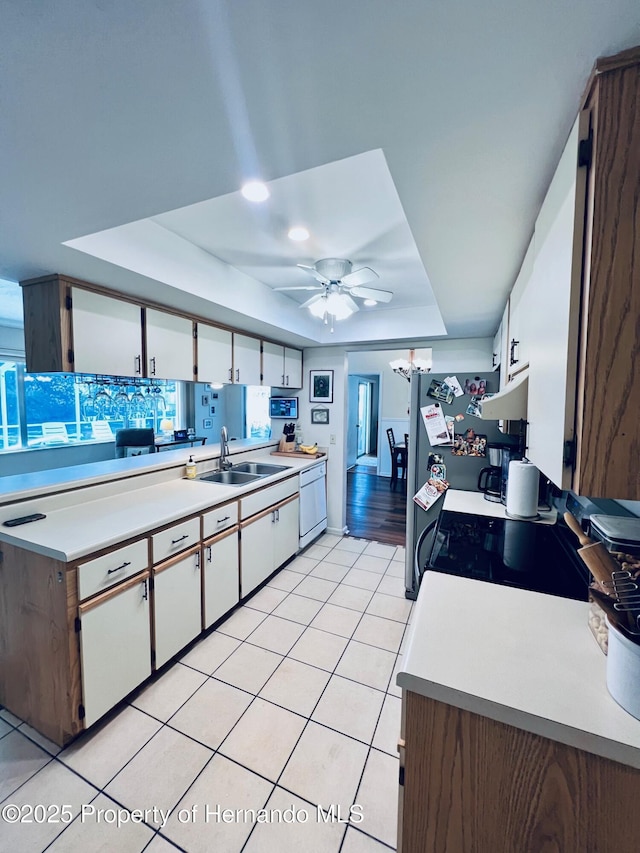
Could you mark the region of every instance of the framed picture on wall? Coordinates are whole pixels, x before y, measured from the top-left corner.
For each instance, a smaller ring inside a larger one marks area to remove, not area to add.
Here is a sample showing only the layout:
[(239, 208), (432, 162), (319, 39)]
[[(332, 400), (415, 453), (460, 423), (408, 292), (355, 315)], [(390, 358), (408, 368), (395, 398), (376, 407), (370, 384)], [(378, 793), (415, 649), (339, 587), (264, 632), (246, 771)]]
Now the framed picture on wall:
[(333, 382), (334, 370), (310, 370), (309, 396), (309, 402), (329, 403), (333, 403)]
[(211, 418), (207, 418), (203, 419), (203, 427), (204, 429), (208, 429), (212, 428), (213, 423)]
[(209, 406), (209, 397), (206, 393), (205, 395), (202, 395), (201, 402), (202, 406), (207, 407)]
[(329, 424), (329, 409), (324, 407), (318, 407), (311, 410), (311, 424)]

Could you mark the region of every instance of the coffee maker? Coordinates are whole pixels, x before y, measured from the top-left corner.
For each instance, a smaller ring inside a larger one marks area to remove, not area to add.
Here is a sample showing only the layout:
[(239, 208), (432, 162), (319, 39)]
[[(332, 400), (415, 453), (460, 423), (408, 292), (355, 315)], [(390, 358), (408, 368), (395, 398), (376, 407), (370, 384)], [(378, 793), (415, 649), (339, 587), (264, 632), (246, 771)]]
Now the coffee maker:
[(520, 459), (521, 455), (516, 447), (508, 444), (498, 443), (489, 443), (487, 447), (487, 454), (490, 466), (481, 469), (478, 481), (478, 489), (484, 493), (484, 498), (489, 501), (506, 503), (506, 488), (508, 476), (509, 462), (513, 459)]

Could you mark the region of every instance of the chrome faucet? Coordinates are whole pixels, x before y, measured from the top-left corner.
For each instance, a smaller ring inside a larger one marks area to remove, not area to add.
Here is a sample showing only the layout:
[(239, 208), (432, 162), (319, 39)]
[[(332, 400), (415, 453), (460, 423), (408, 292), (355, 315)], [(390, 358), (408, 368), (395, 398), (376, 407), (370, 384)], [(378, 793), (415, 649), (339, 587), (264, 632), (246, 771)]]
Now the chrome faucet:
[(232, 464), (228, 457), (229, 457), (228, 437), (228, 432), (226, 426), (221, 427), (220, 440), (220, 447), (219, 470), (227, 470), (231, 468)]

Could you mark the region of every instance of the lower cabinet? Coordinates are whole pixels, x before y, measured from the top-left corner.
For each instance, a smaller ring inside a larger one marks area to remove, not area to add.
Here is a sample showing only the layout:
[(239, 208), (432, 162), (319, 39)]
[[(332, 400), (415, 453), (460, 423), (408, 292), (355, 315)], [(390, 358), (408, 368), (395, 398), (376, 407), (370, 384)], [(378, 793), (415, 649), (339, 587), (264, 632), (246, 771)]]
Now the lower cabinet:
[(85, 713), (84, 722), (87, 727), (91, 725), (148, 677), (151, 673), (150, 635), (149, 571), (141, 574), (79, 606), (83, 704)]
[(241, 523), (241, 596), (246, 596), (252, 591), (298, 550), (299, 532), (299, 497), (295, 495)]
[(208, 628), (238, 603), (240, 597), (239, 580), (239, 556), (238, 527), (205, 541), (203, 545), (202, 579), (203, 589), (203, 630)]
[(155, 668), (161, 667), (201, 632), (201, 550), (199, 545), (186, 553), (153, 568), (154, 625), (155, 629)]

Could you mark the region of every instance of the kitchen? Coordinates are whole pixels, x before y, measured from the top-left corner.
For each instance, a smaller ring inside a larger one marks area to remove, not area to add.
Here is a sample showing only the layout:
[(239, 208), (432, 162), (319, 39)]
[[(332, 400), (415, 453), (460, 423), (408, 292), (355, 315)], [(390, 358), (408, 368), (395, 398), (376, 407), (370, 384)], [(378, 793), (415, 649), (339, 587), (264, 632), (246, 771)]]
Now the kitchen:
[[(21, 143), (13, 146), (18, 161), (22, 157), (31, 173), (16, 183), (8, 177), (3, 181), (7, 194), (5, 209), (16, 211), (3, 239), (3, 274), (12, 281), (24, 281), (57, 272), (158, 310), (157, 305), (166, 306), (201, 323), (234, 330), (254, 339), (303, 350), (303, 386), (295, 391), (299, 397), (305, 440), (317, 441), (320, 447), (328, 449), (328, 536), (338, 537), (344, 527), (344, 423), (346, 369), (351, 351), (370, 348), (381, 349), (380, 340), (393, 341), (394, 349), (430, 346), (433, 351), (433, 373), (446, 372), (464, 375), (468, 370), (488, 373), (492, 368), (493, 336), (500, 324), (500, 316), (511, 287), (515, 283), (527, 240), (579, 105), (580, 93), (585, 88), (589, 70), (598, 55), (611, 54), (640, 41), (639, 34), (624, 25), (611, 23), (608, 37), (601, 35), (607, 20), (613, 22), (614, 12), (593, 9), (597, 48), (587, 47), (579, 68), (572, 67), (572, 76), (565, 77), (567, 88), (563, 95), (567, 102), (562, 108), (549, 97), (549, 91), (545, 89), (547, 113), (541, 112), (537, 130), (539, 151), (544, 151), (544, 165), (540, 161), (537, 186), (523, 185), (524, 176), (530, 174), (528, 159), (534, 152), (521, 150), (522, 137), (518, 137), (518, 144), (511, 148), (524, 158), (518, 167), (501, 186), (499, 198), (494, 198), (491, 192), (465, 193), (469, 200), (469, 211), (462, 214), (454, 205), (459, 205), (460, 195), (455, 202), (456, 191), (464, 190), (451, 175), (446, 191), (437, 196), (440, 200), (438, 216), (430, 219), (426, 207), (424, 213), (416, 202), (410, 205), (407, 186), (417, 179), (410, 169), (404, 171), (399, 166), (400, 158), (410, 160), (399, 153), (403, 151), (402, 146), (395, 149), (390, 141), (384, 144), (385, 156), (410, 219), (417, 243), (433, 278), (435, 292), (437, 283), (437, 300), (434, 299), (433, 307), (423, 303), (413, 307), (401, 301), (405, 297), (390, 265), (388, 273), (384, 265), (384, 239), (380, 240), (380, 247), (361, 253), (361, 261), (354, 257), (354, 270), (363, 267), (374, 269), (381, 277), (379, 282), (373, 282), (372, 287), (395, 291), (390, 310), (373, 308), (369, 310), (363, 305), (353, 318), (336, 322), (334, 331), (323, 330), (323, 324), (299, 310), (297, 302), (281, 293), (270, 303), (263, 292), (249, 280), (247, 269), (267, 266), (266, 257), (269, 254), (265, 247), (254, 249), (252, 257), (247, 257), (246, 245), (249, 244), (244, 236), (245, 256), (240, 265), (244, 264), (244, 272), (237, 272), (232, 260), (218, 260), (200, 248), (197, 252), (176, 239), (188, 223), (178, 223), (176, 210), (202, 202), (202, 199), (221, 199), (226, 194), (236, 195), (239, 171), (244, 173), (247, 167), (246, 163), (240, 168), (233, 164), (233, 155), (224, 163), (215, 179), (212, 176), (205, 188), (200, 184), (208, 168), (201, 160), (207, 161), (209, 154), (200, 150), (198, 141), (186, 131), (194, 126), (195, 117), (189, 113), (191, 101), (186, 97), (179, 98), (170, 111), (161, 109), (162, 116), (171, 115), (176, 118), (171, 129), (155, 111), (153, 99), (141, 110), (136, 109), (130, 116), (147, 115), (150, 129), (155, 133), (147, 141), (149, 144), (136, 149), (136, 157), (124, 160), (123, 151), (129, 151), (132, 136), (129, 133), (121, 134), (114, 123), (101, 125), (108, 141), (101, 140), (105, 149), (108, 147), (115, 161), (108, 165), (105, 159), (93, 155), (97, 148), (87, 146), (79, 142), (86, 139), (88, 128), (97, 126), (93, 122), (97, 119), (93, 108), (95, 93), (87, 89), (88, 81), (82, 73), (71, 73), (85, 68), (84, 63), (90, 54), (106, 61), (105, 53), (110, 52), (97, 34), (108, 31), (116, 22), (110, 19), (115, 12), (102, 9), (83, 11), (82, 15), (87, 15), (85, 41), (81, 48), (65, 27), (65, 16), (61, 7), (58, 19), (52, 12), (54, 20), (35, 19), (25, 14), (24, 18), (12, 13), (8, 53), (22, 69), (27, 63), (26, 50), (37, 51), (40, 48), (50, 59), (50, 76), (43, 76), (61, 89), (49, 93), (42, 76), (24, 74), (19, 84), (26, 88), (20, 94), (23, 103), (33, 103), (38, 105), (30, 110), (28, 124), (31, 126), (24, 127), (27, 118), (23, 113), (16, 113), (12, 133), (21, 131)], [(350, 142), (350, 135), (357, 133), (352, 120), (343, 123), (339, 134), (335, 133), (335, 127), (323, 127), (321, 122), (304, 110), (293, 121), (286, 122), (290, 126), (313, 128), (314, 144), (319, 145), (321, 138), (327, 138), (324, 159), (315, 161), (301, 143), (286, 168), (276, 166), (277, 155), (264, 173), (270, 179), (275, 204), (278, 187), (286, 186), (278, 183), (287, 176), (313, 171), (314, 167), (355, 156), (358, 162), (344, 163), (344, 167), (364, 170), (364, 174), (358, 173), (357, 186), (368, 204), (366, 170), (371, 170), (381, 185), (390, 175), (377, 155), (358, 159), (362, 151), (370, 151), (371, 147), (380, 143), (369, 138), (363, 146), (361, 142)], [(115, 40), (121, 46), (120, 60), (128, 59), (126, 33), (142, 33), (149, 44), (169, 44), (174, 34), (182, 51), (179, 55), (188, 66), (202, 46), (205, 32), (216, 46), (214, 54), (217, 62), (223, 55), (228, 73), (224, 85), (234, 87), (232, 69), (235, 68), (234, 55), (229, 55), (229, 45), (224, 40), (224, 27), (213, 27), (205, 14), (204, 22), (196, 16), (189, 18), (187, 15), (179, 20), (172, 18), (173, 7), (168, 6), (165, 14), (150, 15), (140, 30), (142, 22), (131, 9), (127, 27), (124, 22), (128, 16), (116, 21), (119, 38)], [(385, 828), (372, 828), (368, 833), (366, 826), (360, 831), (354, 820), (348, 828), (336, 827), (326, 843), (327, 849), (384, 849), (384, 845), (395, 847), (395, 837), (391, 838)], [(319, 558), (316, 561), (313, 555), (310, 558), (298, 557), (298, 560), (311, 559), (314, 565), (298, 563), (314, 573), (320, 564), (325, 564), (319, 569), (332, 577), (321, 577), (318, 573), (309, 579), (340, 586), (343, 583), (335, 579), (340, 572), (334, 566), (345, 565), (352, 559), (333, 538), (315, 546), (321, 550), (312, 552)], [(45, 134), (42, 132), (55, 124), (53, 110), (63, 108), (61, 92), (69, 88), (79, 94), (74, 100), (75, 106), (67, 106), (67, 132), (64, 143), (55, 138), (46, 140), (58, 168), (39, 173), (38, 169), (44, 165), (34, 151), (41, 152)], [(157, 153), (160, 157), (165, 145), (190, 154), (202, 167), (195, 181), (182, 172), (174, 175), (159, 167), (159, 163), (153, 159)], [(363, 564), (382, 569), (384, 588), (391, 590), (398, 587), (392, 580), (397, 577), (400, 551), (375, 553), (375, 548), (353, 560), (349, 568), (361, 559)], [(357, 254), (357, 246), (365, 242), (337, 243), (334, 250), (327, 252), (314, 251), (314, 245), (301, 251), (290, 250), (287, 266), (295, 270), (296, 262), (310, 266), (329, 253), (347, 257)], [(610, 464), (595, 472), (589, 466), (579, 465), (580, 478), (586, 477), (584, 494), (596, 495), (599, 487), (607, 488), (607, 477), (622, 476), (617, 467), (618, 454), (610, 454)], [(598, 423), (594, 417), (587, 426), (604, 431), (608, 441), (615, 442), (617, 433), (610, 424), (617, 419), (620, 422), (620, 413), (610, 401), (597, 400)], [(444, 234), (445, 225), (450, 229), (453, 222), (458, 222), (461, 250), (455, 255), (462, 258), (468, 255), (471, 262), (464, 275), (454, 264), (445, 273), (442, 255), (451, 252), (451, 241)], [(130, 85), (123, 85), (122, 69), (106, 63), (112, 73), (101, 80), (115, 87), (119, 79), (119, 93), (112, 103), (118, 103), (120, 99), (137, 90), (136, 82), (142, 82), (137, 76), (141, 66), (126, 61), (123, 63), (131, 75)], [(309, 372), (333, 373), (333, 402), (324, 404), (310, 399)], [(240, 42), (249, 36), (258, 38), (262, 32), (258, 22), (264, 23), (264, 12), (256, 7), (254, 20), (245, 20), (239, 12), (233, 18), (234, 42)], [(360, 692), (364, 698), (366, 689), (380, 692), (381, 721), (393, 712), (389, 709), (398, 707), (399, 691), (392, 676), (393, 686), (389, 680), (382, 689), (365, 684)], [(163, 242), (179, 253), (184, 268), (191, 273), (184, 278), (184, 287), (179, 289), (166, 256), (162, 256)], [(535, 74), (519, 76), (520, 97), (510, 103), (514, 108), (503, 128), (504, 138), (509, 139), (509, 132), (513, 134), (518, 113), (514, 106), (526, 103), (526, 82), (535, 79)], [(454, 311), (454, 303), (461, 302), (456, 281), (465, 278), (475, 281), (475, 293), (483, 295), (475, 299), (469, 299), (461, 310)], [(122, 176), (120, 170), (113, 171), (117, 162), (128, 163), (125, 185), (131, 188), (116, 199), (113, 191), (109, 192), (113, 173)], [(522, 198), (528, 199), (526, 212), (523, 217), (529, 225), (514, 229), (519, 232), (512, 237), (512, 248), (507, 251), (506, 242), (514, 210), (522, 210)], [(171, 845), (163, 832), (152, 838), (155, 828), (141, 827), (150, 830), (139, 843), (133, 840), (130, 849), (142, 849), (150, 841), (150, 849)], [(532, 316), (527, 306), (530, 296), (524, 277), (519, 282), (513, 307), (522, 306), (519, 318)], [(388, 761), (397, 763), (391, 754), (374, 746), (362, 759), (361, 768), (367, 761), (372, 768), (376, 762), (385, 767)], [(355, 9), (336, 10), (336, 20), (345, 20), (349, 32), (357, 31), (361, 24), (361, 11), (358, 14)], [(217, 448), (211, 440), (203, 448), (194, 448), (194, 456), (202, 465), (216, 462)], [(187, 461), (180, 456), (179, 465), (168, 461), (181, 451), (163, 451), (152, 464), (171, 467), (178, 481), (179, 470)], [(272, 770), (256, 773), (254, 800), (260, 800), (264, 791), (266, 794), (262, 804), (268, 800), (273, 784), (267, 793), (263, 779), (271, 779)], [(112, 233), (123, 227), (122, 223), (130, 223), (150, 250), (147, 254), (134, 250), (131, 232)], [(240, 143), (235, 150), (251, 149), (249, 128), (242, 124), (242, 116), (237, 117), (240, 125), (232, 128)], [(537, 383), (546, 381), (539, 372), (535, 373), (533, 351), (530, 352), (529, 395), (536, 405), (542, 397), (532, 395)], [(303, 277), (294, 279), (281, 269), (282, 286), (302, 287), (313, 282), (307, 271), (295, 274)], [(285, 38), (287, 21), (283, 16), (285, 11), (273, 4), (271, 21), (278, 21), (278, 31), (271, 36), (273, 39)], [(392, 22), (383, 13), (382, 21), (390, 28), (404, 26), (404, 36), (408, 39), (412, 29), (405, 12)], [(169, 91), (176, 91), (189, 80), (186, 70), (183, 73), (172, 66), (172, 73), (177, 75), (173, 81), (165, 80)], [(207, 109), (197, 117), (203, 134), (214, 138), (216, 134)], [(57, 45), (45, 34), (47, 24), (53, 24), (51, 32), (72, 39), (73, 50), (66, 50), (64, 44)], [(55, 199), (65, 199), (69, 186), (78, 186), (78, 197), (74, 204), (58, 202), (62, 211), (53, 207)], [(401, 619), (387, 619), (402, 626), (405, 625), (406, 603), (398, 596), (398, 605), (392, 609)], [(311, 431), (311, 411), (323, 407), (329, 410), (328, 422), (317, 421)], [(587, 448), (589, 458), (596, 458), (593, 450), (594, 432), (584, 432), (583, 452)], [(48, 772), (66, 776), (64, 758), (53, 760)], [(14, 743), (18, 734), (7, 717), (3, 717), (9, 731), (5, 730), (0, 742), (9, 736)], [(601, 493), (605, 497), (627, 498), (630, 501), (638, 500), (630, 491)], [(504, 21), (497, 35), (510, 44), (514, 36)], [(397, 658), (396, 638), (389, 637), (387, 643), (391, 647), (379, 651)], [(553, 233), (552, 220), (542, 218), (538, 233)], [(105, 799), (112, 793), (116, 798), (111, 801), (118, 802), (125, 807), (129, 804), (115, 795), (117, 785), (98, 795)], [(25, 198), (31, 199), (27, 206), (33, 219), (28, 225), (21, 219)], [(363, 792), (369, 790), (368, 813), (377, 811), (371, 787), (365, 784)], [(256, 121), (261, 109), (259, 99), (252, 98), (251, 118)], [(269, 136), (264, 138), (260, 152), (263, 164), (268, 160)], [(93, 783), (101, 793), (108, 786), (113, 775)], [(404, 69), (396, 91), (402, 91), (404, 86), (412, 85)], [(193, 755), (195, 765), (201, 760), (191, 739), (186, 754)], [(589, 368), (586, 381), (587, 395), (579, 399), (590, 399), (592, 369)], [(245, 765), (246, 744), (239, 743), (237, 757), (242, 753), (244, 758), (233, 766)], [(379, 78), (384, 63), (371, 68), (372, 78), (385, 83)], [(163, 727), (160, 738), (174, 738), (172, 727)], [(529, 68), (538, 69), (543, 58), (531, 57)], [(217, 754), (209, 766), (212, 773), (225, 751)], [(498, 75), (491, 80), (494, 88), (502, 79), (502, 69), (494, 69)], [(392, 242), (393, 222), (386, 221), (388, 242)], [(444, 336), (444, 324), (438, 326), (439, 312), (446, 318), (447, 337)], [(559, 312), (547, 312), (547, 321), (559, 321)], [(25, 193), (35, 193), (40, 188), (46, 189), (38, 201)], [(206, 287), (215, 291), (209, 306), (206, 305)], [(175, 213), (170, 223), (160, 212), (170, 209)], [(161, 480), (165, 476), (159, 468), (147, 472)], [(140, 473), (148, 463), (144, 460), (133, 460)], [(286, 568), (280, 573), (286, 580), (281, 583), (294, 583)], [(78, 785), (87, 783), (83, 773), (78, 776), (71, 774)], [(255, 831), (249, 838), (249, 845), (261, 844)], [(277, 153), (287, 148), (286, 140), (278, 139)], [(385, 114), (388, 128), (395, 124), (393, 114)], [(391, 325), (393, 319), (403, 324), (402, 334)], [(523, 40), (528, 33), (530, 21), (519, 32)], [(461, 175), (469, 181), (471, 168), (464, 171), (460, 162)], [(365, 628), (360, 629), (359, 641), (366, 645)], [(220, 645), (232, 646), (237, 637), (221, 641)], [(295, 784), (283, 785), (279, 790), (295, 791)], [(471, 104), (467, 113), (470, 122), (476, 117)], [(271, 591), (264, 598), (273, 601), (280, 596)], [(192, 671), (181, 676), (195, 684)], [(359, 753), (361, 740), (356, 735), (350, 746), (357, 745)], [(554, 24), (568, 24), (560, 13)], [(75, 827), (69, 827), (71, 838), (79, 831), (77, 822)], [(264, 100), (277, 108), (278, 97)], [(501, 370), (500, 382), (508, 378), (508, 370)], [(392, 62), (388, 64), (388, 74), (397, 73)], [(370, 611), (366, 624), (379, 617)], [(392, 607), (384, 598), (377, 598), (377, 603)], [(506, 339), (507, 347), (519, 337), (511, 336)], [(309, 804), (317, 794), (302, 796)], [(625, 425), (626, 439), (635, 434)], [(137, 197), (135, 190), (144, 185), (144, 193)], [(148, 217), (155, 217), (163, 221), (149, 224)], [(627, 397), (630, 409), (635, 398), (630, 393)], [(339, 173), (331, 169), (334, 179), (330, 187), (335, 191), (335, 175)], [(195, 850), (198, 841), (190, 838), (187, 849), (193, 844)], [(541, 419), (531, 417), (531, 424), (542, 424)], [(601, 316), (607, 316), (607, 306), (600, 307)], [(429, 280), (414, 279), (429, 288)], [(344, 590), (340, 592), (345, 602), (350, 594)], [(244, 843), (238, 836), (236, 846), (240, 850)], [(373, 722), (374, 730), (368, 740), (368, 748), (375, 731), (376, 720)], [(394, 798), (397, 793), (397, 779), (393, 782)], [(346, 669), (341, 670), (342, 677), (349, 681)], [(470, 275), (470, 267), (483, 268)], [(302, 68), (309, 60), (305, 50)], [(123, 257), (127, 245), (129, 245), (129, 258)], [(398, 316), (393, 315), (394, 304), (398, 305)], [(431, 171), (448, 172), (444, 166)], [(319, 590), (324, 584), (308, 584)], [(366, 782), (373, 777), (365, 770)], [(545, 21), (544, 29), (555, 29)], [(632, 300), (630, 314), (637, 309)], [(302, 292), (300, 302), (310, 295)], [(374, 592), (374, 596), (388, 595), (384, 592)], [(324, 727), (328, 731), (334, 730), (330, 723)], [(84, 234), (88, 241), (79, 246)], [(392, 660), (384, 655), (385, 666)], [(33, 777), (33, 786), (37, 784), (38, 774)], [(32, 43), (31, 34), (40, 34)], [(558, 52), (548, 51), (558, 60)], [(478, 253), (477, 246), (484, 243), (482, 251)], [(544, 326), (536, 319), (536, 329)], [(153, 713), (145, 721), (157, 719)], [(334, 203), (339, 206), (339, 196), (335, 196)], [(343, 221), (338, 224), (345, 229), (347, 224)], [(571, 38), (578, 38), (571, 28)], [(491, 146), (481, 156), (487, 157)], [(283, 589), (288, 598), (293, 593)], [(483, 255), (483, 264), (478, 263), (480, 255)], [(477, 61), (477, 69), (485, 63)], [(191, 79), (207, 79), (201, 75)], [(314, 179), (313, 175), (307, 175), (304, 179)], [(324, 170), (316, 176), (321, 180)], [(557, 331), (550, 333), (559, 339)], [(283, 397), (292, 393), (280, 392)], [(186, 782), (183, 791), (193, 780)], [(109, 55), (109, 63), (116, 58)], [(278, 589), (268, 585), (264, 589)], [(148, 737), (155, 737), (155, 729)], [(621, 10), (621, 21), (626, 17)], [(634, 504), (627, 505), (633, 512)], [(273, 707), (279, 707), (278, 702), (272, 703)], [(541, 439), (532, 435), (532, 441)], [(31, 457), (42, 451), (33, 451)], [(169, 458), (160, 462), (160, 456)], [(384, 560), (384, 566), (375, 561)], [(280, 606), (285, 598), (272, 608)], [(192, 779), (200, 770), (194, 770)], [(529, 55), (521, 50), (520, 56)], [(234, 628), (236, 634), (244, 632)], [(478, 198), (483, 198), (478, 208)], [(159, 706), (153, 708), (160, 714)], [(62, 227), (62, 220), (69, 218)], [(129, 716), (134, 712), (128, 707)], [(158, 64), (152, 67), (160, 71)], [(222, 157), (222, 149), (216, 155)], [(557, 485), (567, 488), (563, 482)], [(209, 779), (209, 771), (203, 771)], [(246, 32), (241, 34), (243, 24)], [(493, 164), (484, 162), (488, 168)], [(301, 106), (306, 99), (301, 97)], [(199, 513), (207, 508), (198, 508)], [(363, 582), (362, 575), (356, 577)], [(252, 310), (257, 316), (250, 316)], [(344, 687), (341, 681), (335, 683)], [(62, 838), (57, 843), (64, 844)], [(260, 626), (254, 625), (252, 631)]]

